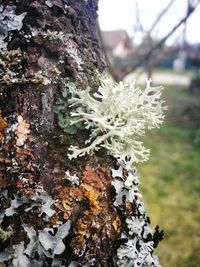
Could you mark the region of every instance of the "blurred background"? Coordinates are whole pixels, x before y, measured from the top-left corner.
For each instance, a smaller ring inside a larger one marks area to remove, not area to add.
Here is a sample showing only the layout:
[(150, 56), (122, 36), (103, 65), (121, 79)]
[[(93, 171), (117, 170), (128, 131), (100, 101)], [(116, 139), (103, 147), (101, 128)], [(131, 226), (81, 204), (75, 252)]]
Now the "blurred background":
[(99, 0), (99, 22), (103, 46), (109, 65), (110, 72), (116, 81), (130, 81), (136, 78), (138, 85), (144, 86), (146, 77), (151, 77), (154, 85), (162, 85), (166, 88), (163, 93), (168, 109), (165, 122), (161, 128), (148, 134), (144, 139), (145, 145), (151, 148), (151, 156), (148, 162), (137, 166), (145, 205), (153, 225), (159, 225), (165, 231), (165, 237), (157, 250), (161, 265), (165, 267), (196, 267), (200, 266), (200, 170), (200, 0), (193, 0)]

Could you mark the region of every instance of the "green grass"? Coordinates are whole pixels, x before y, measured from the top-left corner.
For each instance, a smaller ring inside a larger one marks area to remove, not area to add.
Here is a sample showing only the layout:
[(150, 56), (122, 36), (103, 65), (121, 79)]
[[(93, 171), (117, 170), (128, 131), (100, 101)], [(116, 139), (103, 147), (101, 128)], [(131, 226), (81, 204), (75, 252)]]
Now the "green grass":
[[(179, 85), (180, 86), (176, 85), (176, 87), (172, 86), (167, 86), (164, 91), (164, 96), (168, 102), (169, 101), (170, 101), (169, 105), (173, 104), (175, 100), (176, 101), (183, 102), (186, 104), (199, 104), (200, 102), (200, 96), (195, 96), (189, 95), (189, 90), (187, 87)], [(172, 100), (172, 103), (171, 102)]]
[[(186, 125), (184, 127), (179, 125), (178, 123), (174, 124), (167, 122), (160, 129), (148, 134), (145, 139), (146, 147), (151, 148), (151, 156), (149, 161), (143, 164), (137, 166), (141, 184), (141, 189), (148, 214), (150, 217), (153, 225), (158, 225), (165, 231), (165, 239), (161, 242), (157, 252), (159, 256), (160, 262), (164, 267), (196, 267), (200, 266), (200, 255), (199, 251), (200, 245), (200, 210), (199, 206), (200, 202), (200, 146), (193, 144), (196, 128), (191, 128)], [(176, 98), (183, 98), (186, 91), (178, 89), (180, 93), (176, 92)], [(168, 88), (166, 94), (172, 94), (171, 90), (177, 90)], [(190, 98), (188, 101), (192, 101)]]

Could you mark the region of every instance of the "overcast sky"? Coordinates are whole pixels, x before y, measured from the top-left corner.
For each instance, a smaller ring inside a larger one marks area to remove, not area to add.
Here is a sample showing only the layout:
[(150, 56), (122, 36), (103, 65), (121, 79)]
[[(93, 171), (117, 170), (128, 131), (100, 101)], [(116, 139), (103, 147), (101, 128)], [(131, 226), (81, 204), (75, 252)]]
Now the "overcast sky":
[[(143, 26), (145, 30), (148, 30), (157, 16), (160, 12), (167, 4), (171, 0), (99, 0), (99, 20), (101, 29), (105, 30), (126, 29), (130, 35), (133, 35), (133, 28), (136, 22), (135, 19), (135, 2), (137, 1), (139, 5), (140, 14), (140, 18)], [(174, 4), (172, 5), (167, 14), (162, 20), (159, 24), (159, 26), (156, 31), (157, 32), (157, 36), (161, 37), (165, 35), (184, 15), (186, 11), (187, 0), (175, 0)], [(191, 16), (188, 21), (187, 28), (187, 40), (191, 43), (200, 43), (200, 4)], [(176, 39), (177, 40), (181, 33), (181, 29), (171, 38), (171, 42)]]

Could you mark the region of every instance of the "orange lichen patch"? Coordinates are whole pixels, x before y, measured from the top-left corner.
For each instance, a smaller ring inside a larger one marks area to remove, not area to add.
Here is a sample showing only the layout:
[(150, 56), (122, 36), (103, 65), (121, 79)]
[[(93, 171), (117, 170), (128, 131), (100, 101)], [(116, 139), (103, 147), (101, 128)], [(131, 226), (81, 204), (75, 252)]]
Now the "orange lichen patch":
[(83, 170), (83, 175), (82, 179), (84, 183), (88, 184), (101, 191), (105, 191), (109, 182), (110, 181), (112, 180), (111, 173), (110, 175), (110, 170), (104, 167), (101, 167), (96, 170), (93, 170), (88, 164), (85, 168), (84, 172)]
[(3, 132), (6, 127), (7, 127), (7, 123), (5, 119), (2, 117), (2, 112), (0, 108), (0, 140), (2, 140), (4, 136)]
[(15, 159), (19, 166), (20, 165), (24, 170), (33, 171), (34, 171), (34, 166), (33, 162), (37, 162), (35, 161), (38, 160), (38, 155), (36, 155), (33, 151), (31, 147), (24, 148), (22, 147), (16, 147), (16, 154)]
[(105, 200), (103, 201), (109, 193), (110, 181), (112, 179), (110, 175), (110, 170), (105, 168), (101, 167), (94, 171), (90, 166), (86, 166), (85, 170), (83, 171), (83, 175), (82, 179), (83, 183), (78, 187), (70, 184), (63, 186), (63, 179), (56, 179), (56, 185), (54, 189), (54, 193), (58, 201), (55, 205), (57, 210), (63, 213), (65, 219), (69, 218), (73, 214), (74, 209), (79, 209), (80, 206), (82, 206), (81, 202), (85, 202), (85, 210), (82, 211), (85, 216), (93, 215), (97, 215), (102, 212), (103, 207)]
[(89, 209), (88, 211), (87, 209), (84, 213), (84, 215), (88, 216), (90, 213)]
[(86, 262), (92, 258), (101, 259), (102, 262), (106, 261), (103, 266), (108, 266), (109, 258), (114, 248), (115, 241), (120, 233), (121, 226), (121, 222), (117, 214), (116, 210), (113, 206), (113, 200), (111, 194), (111, 183), (112, 179), (110, 169), (105, 167), (100, 167), (97, 169), (93, 169), (88, 164), (83, 171), (82, 181), (82, 185), (78, 188), (82, 188), (82, 192), (84, 197), (82, 201), (86, 201), (85, 210), (81, 210), (79, 213), (78, 219), (74, 222), (73, 227), (74, 237), (71, 242), (70, 245), (74, 253), (79, 257), (80, 261)]
[(97, 168), (99, 169), (94, 170), (88, 165), (84, 169), (82, 178), (83, 182), (82, 186), (85, 190), (85, 196), (89, 201), (89, 206), (91, 210), (91, 211), (96, 212), (102, 209), (101, 206), (104, 205), (104, 201), (105, 199), (108, 195), (109, 194), (110, 182), (112, 178), (110, 174), (110, 170), (106, 168), (102, 167)]
[(28, 135), (30, 132), (30, 124), (26, 123), (23, 118), (22, 116), (18, 116), (18, 122), (16, 132), (17, 137), (16, 144), (17, 146), (21, 146), (25, 144), (24, 143), (28, 137)]
[(92, 166), (87, 165), (86, 166), (83, 172), (83, 181), (88, 183), (92, 185), (95, 184), (98, 179), (98, 174), (90, 167)]
[(16, 153), (18, 156), (19, 154), (21, 158), (27, 158), (27, 157), (31, 159), (33, 161), (37, 160), (38, 159), (38, 155), (36, 155), (33, 151), (33, 149), (29, 146), (28, 148), (18, 147), (16, 147)]
[(117, 210), (113, 205), (113, 196), (111, 190), (111, 183), (112, 179), (110, 169), (105, 167), (101, 167), (94, 169), (88, 165), (84, 169), (82, 177), (79, 177), (82, 182), (80, 186), (75, 185), (62, 179), (64, 172), (54, 180), (53, 197), (55, 199), (54, 208), (56, 211), (57, 218), (52, 218), (52, 222), (56, 222), (56, 220), (70, 219), (73, 222), (71, 231), (72, 233), (72, 238), (69, 242), (73, 254), (77, 256), (80, 263), (88, 262), (92, 258), (101, 259), (101, 261), (105, 262), (103, 266), (107, 266), (111, 255), (115, 248), (115, 242), (120, 235), (121, 227), (121, 222), (117, 214)]
[(54, 194), (56, 195), (57, 201), (54, 205), (57, 211), (62, 213), (65, 220), (69, 219), (72, 214), (74, 209), (75, 209), (75, 204), (82, 201), (84, 197), (84, 191), (82, 187), (78, 188), (77, 188), (74, 186), (69, 186), (63, 187), (62, 185), (58, 185), (54, 190)]
[(118, 231), (121, 225), (121, 221), (118, 215), (117, 215), (115, 219), (112, 223), (113, 227), (114, 227), (115, 231)]
[(80, 236), (81, 232), (82, 233), (87, 237), (91, 236), (90, 235), (90, 231), (94, 220), (94, 217), (90, 212), (88, 216), (79, 218), (76, 224), (75, 232), (78, 232)]
[(76, 201), (82, 201), (84, 198), (85, 189), (84, 188), (82, 184), (78, 189), (77, 187), (72, 190), (70, 190), (70, 196)]
[(68, 219), (71, 215), (73, 208), (73, 200), (71, 196), (70, 195), (70, 187), (66, 187), (64, 188), (61, 186), (57, 186), (55, 189), (56, 196), (58, 200), (59, 201), (54, 204), (57, 210), (63, 213), (63, 217), (66, 219)]
[(99, 207), (99, 202), (97, 201), (97, 197), (94, 192), (95, 191), (86, 191), (85, 195), (88, 199), (89, 201), (89, 206), (91, 210), (91, 211), (96, 212), (98, 211)]

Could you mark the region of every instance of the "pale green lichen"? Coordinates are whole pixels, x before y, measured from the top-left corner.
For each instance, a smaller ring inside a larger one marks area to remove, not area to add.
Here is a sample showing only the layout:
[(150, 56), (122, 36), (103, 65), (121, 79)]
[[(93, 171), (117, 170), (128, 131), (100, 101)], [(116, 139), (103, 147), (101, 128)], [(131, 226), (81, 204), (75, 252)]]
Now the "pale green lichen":
[(13, 229), (9, 227), (7, 230), (3, 230), (3, 229), (0, 225), (0, 240), (1, 238), (4, 242), (5, 241), (12, 236), (14, 232), (13, 233)]
[(68, 81), (64, 81), (63, 83), (64, 89), (62, 93), (62, 95), (59, 99), (55, 104), (53, 108), (54, 113), (57, 113), (58, 125), (65, 133), (70, 134), (74, 134), (76, 133), (78, 129), (83, 129), (84, 127), (83, 123), (80, 123), (72, 124), (73, 118), (70, 117), (70, 111), (69, 104), (68, 102), (71, 96), (71, 95), (70, 91), (74, 89), (75, 91), (76, 87), (75, 84), (72, 82)]
[(79, 90), (73, 86), (69, 86), (69, 92), (71, 96), (68, 101), (72, 110), (68, 119), (68, 125), (77, 125), (82, 123), (86, 129), (90, 130), (90, 138), (84, 142), (89, 145), (83, 148), (72, 146), (69, 149), (69, 159), (80, 157), (98, 150), (102, 147), (107, 149), (108, 154), (118, 157), (123, 158), (127, 156), (131, 156), (131, 163), (146, 161), (149, 157), (149, 149), (145, 148), (139, 138), (145, 134), (146, 129), (158, 128), (162, 122), (164, 117), (163, 110), (167, 108), (163, 106), (163, 100), (161, 100), (161, 95), (162, 87), (151, 87), (151, 80), (146, 80), (146, 89), (141, 89), (135, 86), (135, 83), (130, 83), (126, 84), (122, 82), (118, 83), (114, 83), (110, 78), (101, 77), (101, 84), (98, 89), (98, 92), (92, 95), (90, 87), (84, 90)]
[(64, 35), (65, 34), (61, 31), (55, 31), (47, 30), (47, 32), (43, 33), (43, 36), (47, 39), (51, 41), (58, 40), (59, 40), (63, 41)]

